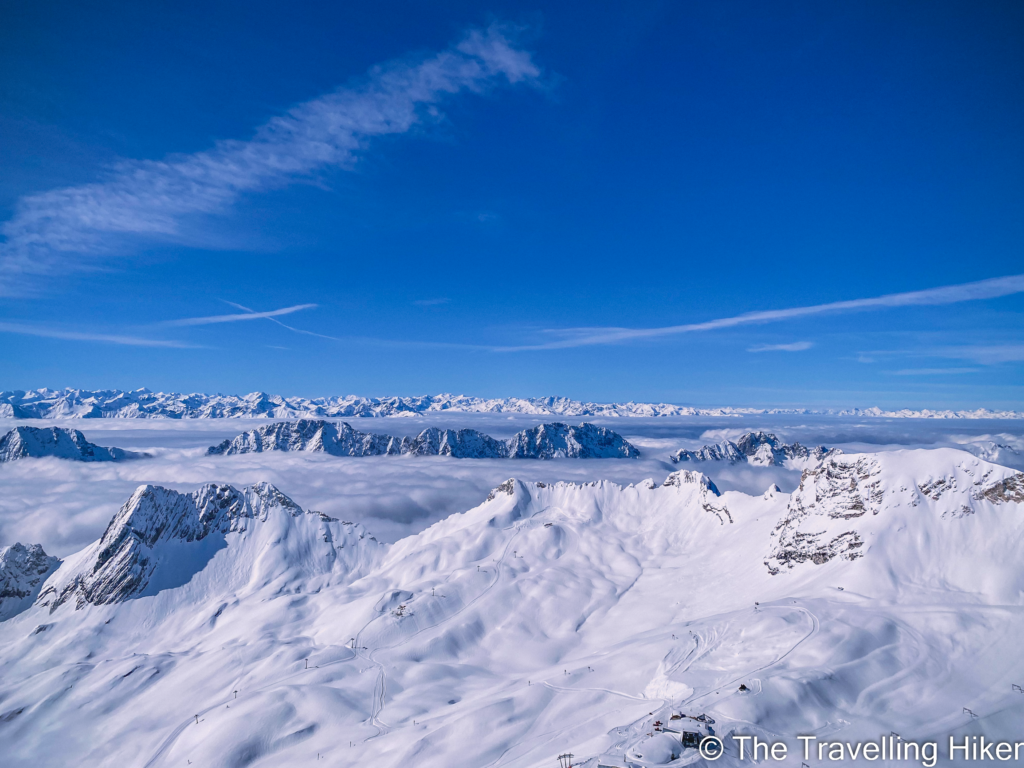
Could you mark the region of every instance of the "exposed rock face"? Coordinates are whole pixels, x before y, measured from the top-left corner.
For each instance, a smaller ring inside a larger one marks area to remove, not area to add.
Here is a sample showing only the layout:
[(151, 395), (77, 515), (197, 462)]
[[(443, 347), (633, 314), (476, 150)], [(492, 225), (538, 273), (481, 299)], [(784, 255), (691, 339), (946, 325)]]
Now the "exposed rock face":
[(41, 545), (37, 544), (26, 546), (19, 542), (11, 546), (0, 548), (0, 620), (4, 620), (28, 607), (38, 593), (44, 581), (60, 564), (60, 559), (46, 554)]
[(454, 458), (637, 458), (640, 454), (635, 447), (616, 433), (601, 427), (586, 423), (576, 427), (558, 423), (541, 425), (518, 433), (508, 440), (499, 440), (472, 429), (457, 430), (428, 428), (415, 437), (396, 437), (357, 431), (348, 424), (317, 420), (300, 420), (269, 425), (244, 433), (209, 449), (209, 455), (229, 455), (276, 450), (323, 452), (337, 456), (411, 455), (424, 456), (450, 456)]
[(851, 526), (837, 525), (834, 521), (847, 521), (861, 517), (870, 512), (875, 516), (879, 513), (885, 492), (878, 477), (879, 469), (876, 460), (864, 458), (850, 464), (839, 461), (833, 457), (815, 468), (804, 471), (799, 488), (791, 495), (786, 515), (772, 532), (778, 539), (767, 564), (770, 571), (776, 574), (781, 567), (809, 561), (820, 565), (836, 557), (853, 560), (863, 555), (861, 535)]
[(699, 496), (701, 505), (704, 510), (718, 518), (720, 524), (733, 523), (733, 519), (725, 504), (716, 499), (721, 495), (718, 489), (711, 480), (700, 472), (682, 470), (670, 474), (661, 487), (671, 487), (684, 488), (688, 486), (696, 486), (699, 490)]
[(1024, 473), (1012, 472), (1003, 467), (983, 462), (962, 452), (943, 449), (934, 451), (912, 451), (828, 457), (819, 465), (803, 471), (799, 488), (791, 494), (786, 513), (772, 533), (775, 540), (766, 564), (772, 574), (805, 562), (823, 564), (835, 558), (855, 560), (862, 556), (873, 536), (889, 535), (893, 516), (905, 516), (910, 509), (912, 522), (922, 532), (916, 541), (926, 547), (933, 534), (927, 527), (941, 521), (944, 525), (976, 515), (1012, 514), (1012, 508), (1001, 514), (1000, 507), (1024, 503)]
[(614, 431), (588, 423), (575, 427), (560, 423), (553, 423), (538, 426), (518, 433), (507, 441), (509, 458), (537, 458), (546, 459), (559, 457), (578, 458), (638, 458), (641, 452)]
[(488, 502), (492, 501), (501, 494), (504, 494), (510, 496), (514, 496), (515, 492), (516, 482), (515, 478), (510, 478), (499, 485), (490, 491), (486, 499)]
[(680, 487), (691, 484), (700, 486), (705, 494), (710, 494), (717, 497), (721, 495), (719, 490), (710, 478), (699, 472), (687, 470), (681, 470), (672, 473), (668, 476), (663, 484), (663, 487)]
[(673, 463), (711, 461), (746, 462), (760, 466), (783, 465), (786, 461), (794, 459), (808, 459), (819, 461), (829, 456), (841, 454), (839, 449), (828, 449), (823, 446), (808, 448), (798, 443), (786, 444), (779, 440), (774, 434), (759, 431), (745, 434), (735, 442), (725, 441), (716, 445), (707, 445), (696, 451), (681, 450), (672, 456)]
[(995, 482), (991, 485), (976, 492), (975, 498), (987, 500), (997, 504), (1010, 502), (1017, 503), (1024, 503), (1024, 473), (1018, 473), (1008, 478)]
[(115, 461), (145, 457), (146, 454), (126, 451), (116, 448), (102, 447), (89, 442), (81, 432), (73, 429), (52, 427), (48, 429), (22, 426), (15, 428), (0, 438), (0, 462), (11, 461), (26, 458), (54, 457), (88, 462)]
[(401, 441), (389, 436), (359, 432), (346, 423), (339, 424), (321, 420), (299, 420), (268, 425), (246, 432), (209, 449), (208, 455), (228, 455), (272, 451), (299, 451), (322, 452), (337, 456), (367, 456), (396, 454), (401, 452)]
[(317, 398), (285, 397), (258, 392), (243, 396), (170, 393), (154, 393), (146, 389), (132, 391), (110, 390), (78, 390), (69, 388), (61, 390), (0, 391), (0, 418), (340, 418), (415, 415), (439, 411), (486, 413), (512, 413), (567, 417), (670, 416), (707, 416), (817, 413), (842, 416), (900, 418), (974, 419), (991, 418), (1024, 418), (1024, 413), (1012, 411), (952, 411), (910, 410), (886, 411), (877, 408), (817, 411), (806, 409), (698, 408), (662, 403), (597, 403), (577, 401), (562, 397), (486, 399), (461, 395), (443, 394), (427, 396), (370, 398), (347, 396)]
[[(274, 515), (298, 518), (313, 515), (320, 526), (316, 538), (328, 543), (343, 539), (359, 527), (344, 523), (349, 529), (340, 537), (330, 526), (339, 522), (316, 512), (306, 512), (271, 484), (259, 483), (240, 490), (228, 485), (207, 484), (194, 492), (185, 494), (157, 486), (141, 486), (112, 519), (102, 537), (73, 567), (62, 569), (39, 596), (38, 602), (53, 609), (74, 598), (76, 606), (109, 604), (140, 596), (159, 578), (160, 584), (178, 586), (184, 583), (223, 547), (229, 534), (244, 534), (252, 524), (258, 526)], [(280, 536), (269, 544), (279, 543)]]
[(505, 441), (498, 440), (472, 429), (444, 430), (435, 427), (424, 430), (415, 438), (403, 438), (398, 452), (416, 455), (430, 455), (451, 456), (455, 458), (504, 458), (507, 454), (507, 447)]

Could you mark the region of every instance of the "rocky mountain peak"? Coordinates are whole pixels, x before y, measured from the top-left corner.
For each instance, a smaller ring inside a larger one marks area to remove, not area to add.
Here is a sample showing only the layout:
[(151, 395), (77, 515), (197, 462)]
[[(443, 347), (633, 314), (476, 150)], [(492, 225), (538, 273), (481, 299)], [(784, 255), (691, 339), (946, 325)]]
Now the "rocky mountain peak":
[(557, 458), (637, 458), (641, 454), (635, 447), (615, 432), (589, 423), (573, 426), (560, 423), (543, 424), (520, 432), (506, 440), (497, 439), (472, 429), (455, 430), (432, 427), (422, 430), (416, 437), (402, 437), (360, 432), (345, 422), (337, 423), (324, 420), (299, 420), (294, 422), (282, 422), (259, 427), (208, 449), (208, 455), (230, 455), (274, 450), (322, 452), (337, 456), (370, 456), (389, 455), (444, 456), (475, 459), (518, 458), (548, 459)]
[(42, 546), (38, 544), (28, 545), (18, 543), (0, 549), (0, 620), (4, 620), (28, 607), (38, 593), (44, 581), (60, 564), (60, 559), (46, 554)]
[(75, 429), (55, 427), (43, 428), (20, 426), (11, 430), (0, 438), (0, 462), (11, 461), (28, 458), (54, 457), (88, 462), (115, 461), (142, 457), (146, 455), (109, 447), (102, 447), (89, 442), (81, 432)]
[(730, 463), (744, 462), (760, 466), (783, 465), (789, 460), (820, 461), (827, 456), (838, 455), (841, 451), (820, 446), (808, 448), (799, 443), (785, 444), (774, 434), (761, 431), (745, 433), (734, 442), (726, 440), (714, 445), (706, 445), (696, 451), (686, 450), (679, 450), (672, 457), (672, 463), (715, 461), (726, 461)]
[(225, 545), (225, 535), (247, 531), (250, 522), (265, 522), (277, 511), (294, 518), (306, 514), (297, 504), (271, 484), (262, 482), (239, 490), (229, 485), (207, 484), (190, 493), (183, 493), (153, 485), (140, 486), (114, 516), (87, 561), (73, 572), (58, 574), (59, 578), (40, 595), (39, 601), (53, 610), (74, 597), (78, 608), (88, 603), (99, 605), (119, 602), (142, 594), (163, 569), (163, 582), (177, 566), (172, 559), (162, 558), (162, 552), (173, 545), (204, 545), (199, 551), (207, 560)]

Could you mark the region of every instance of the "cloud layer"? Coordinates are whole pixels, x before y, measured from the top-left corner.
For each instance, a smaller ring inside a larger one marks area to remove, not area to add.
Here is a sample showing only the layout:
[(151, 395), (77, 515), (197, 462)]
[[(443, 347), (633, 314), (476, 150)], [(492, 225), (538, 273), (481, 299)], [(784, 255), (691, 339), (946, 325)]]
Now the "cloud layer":
[(479, 92), (503, 82), (512, 84), (535, 80), (541, 74), (528, 53), (515, 47), (500, 27), (470, 31), (458, 45), (417, 63), (394, 64), (373, 69), (360, 87), (344, 88), (297, 106), (261, 126), (250, 140), (224, 140), (206, 152), (168, 157), (160, 161), (125, 161), (100, 182), (39, 193), (19, 200), (14, 217), (0, 227), (5, 240), (0, 246), (0, 295), (24, 292), (33, 276), (95, 265), (98, 258), (122, 254), (132, 238), (174, 240), (187, 235), (187, 220), (197, 214), (224, 214), (242, 194), (278, 188), (326, 168), (349, 166), (372, 137), (405, 133), (425, 118), (437, 118), (436, 105), (446, 97), (464, 91)]
[[(996, 453), (978, 455), (1024, 469), (1024, 422), (1003, 422), (1001, 434), (976, 433), (964, 422), (912, 420), (813, 419), (800, 415), (705, 418), (627, 419), (591, 419), (618, 431), (643, 451), (639, 460), (462, 460), (443, 457), (384, 457), (342, 458), (310, 453), (267, 452), (226, 457), (204, 455), (204, 449), (253, 425), (235, 420), (101, 420), (69, 423), (97, 444), (153, 453), (152, 459), (118, 463), (84, 463), (52, 459), (33, 459), (0, 464), (0, 547), (16, 542), (41, 543), (49, 553), (65, 557), (99, 538), (112, 516), (139, 484), (152, 483), (186, 491), (208, 482), (244, 485), (263, 480), (274, 483), (303, 507), (364, 524), (381, 540), (391, 541), (421, 530), (444, 517), (479, 505), (491, 489), (512, 476), (531, 481), (591, 481), (607, 479), (620, 484), (638, 483), (650, 477), (658, 482), (681, 467), (668, 459), (680, 447), (692, 450), (757, 429), (768, 429), (787, 442), (840, 447), (849, 452), (928, 446), (973, 446)], [(387, 432), (413, 435), (426, 426), (470, 427), (503, 437), (544, 420), (528, 415), (444, 413), (421, 419), (388, 419)], [(800, 482), (799, 470), (713, 462), (692, 468), (707, 473), (721, 489), (760, 494), (773, 482), (789, 493)], [(23, 421), (0, 419), (1, 434)], [(29, 422), (35, 427), (69, 422)]]
[(557, 349), (618, 343), (749, 325), (762, 324), (816, 315), (845, 313), (897, 307), (946, 305), (968, 301), (996, 298), (1024, 292), (1024, 275), (1014, 275), (951, 286), (815, 305), (775, 310), (759, 311), (697, 323), (651, 328), (593, 327), (587, 328), (552, 329), (547, 332), (566, 336), (561, 340), (531, 345), (500, 347), (495, 351), (523, 351)]

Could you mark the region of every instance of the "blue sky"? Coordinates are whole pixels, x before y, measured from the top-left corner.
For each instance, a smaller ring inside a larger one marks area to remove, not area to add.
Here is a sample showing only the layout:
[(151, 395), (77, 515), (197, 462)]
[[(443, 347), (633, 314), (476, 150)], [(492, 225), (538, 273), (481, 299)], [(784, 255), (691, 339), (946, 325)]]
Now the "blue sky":
[(242, 393), (257, 390), (293, 395), (462, 393), (489, 396), (563, 395), (592, 400), (659, 400), (693, 404), (1024, 408), (1024, 7), (1017, 3), (510, 3), (108, 3), (3, 4), (0, 49), (0, 388), (111, 387)]

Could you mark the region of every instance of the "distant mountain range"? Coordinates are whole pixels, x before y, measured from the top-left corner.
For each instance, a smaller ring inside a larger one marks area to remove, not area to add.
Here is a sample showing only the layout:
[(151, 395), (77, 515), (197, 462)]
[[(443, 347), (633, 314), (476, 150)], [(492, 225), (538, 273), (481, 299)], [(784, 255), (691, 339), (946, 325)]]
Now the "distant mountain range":
[(0, 418), (274, 418), (278, 419), (410, 416), (442, 411), (477, 413), (507, 413), (567, 417), (599, 417), (723, 416), (809, 414), (861, 417), (957, 419), (1024, 419), (1024, 412), (981, 410), (884, 410), (877, 408), (834, 410), (736, 408), (697, 408), (661, 403), (590, 403), (558, 397), (489, 399), (447, 394), (427, 396), (371, 398), (348, 396), (315, 398), (285, 397), (258, 392), (243, 396), (169, 393), (155, 393), (145, 388), (132, 391), (110, 390), (44, 389), (0, 392)]
[(785, 444), (773, 434), (759, 431), (746, 433), (735, 442), (727, 441), (712, 445), (706, 445), (697, 451), (681, 450), (672, 455), (672, 463), (716, 461), (743, 462), (761, 466), (782, 465), (791, 460), (811, 460), (819, 462), (824, 458), (843, 453), (838, 449), (829, 449), (824, 446), (808, 448), (798, 443)]
[(499, 440), (472, 429), (451, 430), (432, 427), (424, 430), (415, 437), (402, 437), (360, 432), (344, 422), (338, 423), (321, 420), (300, 420), (271, 424), (248, 431), (209, 449), (208, 455), (229, 455), (270, 451), (290, 451), (321, 452), (336, 456), (370, 456), (391, 455), (450, 456), (456, 458), (523, 458), (540, 459), (563, 458), (639, 458), (639, 450), (615, 432), (592, 424), (584, 423), (577, 427), (559, 423), (544, 424), (520, 432), (506, 440)]
[(127, 451), (113, 447), (103, 447), (89, 442), (79, 430), (65, 428), (39, 428), (22, 426), (14, 428), (0, 438), (0, 463), (27, 458), (53, 457), (80, 461), (93, 462), (117, 461), (144, 457), (148, 454)]

